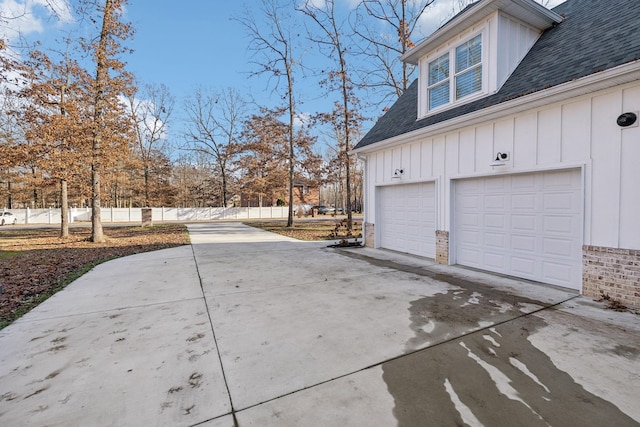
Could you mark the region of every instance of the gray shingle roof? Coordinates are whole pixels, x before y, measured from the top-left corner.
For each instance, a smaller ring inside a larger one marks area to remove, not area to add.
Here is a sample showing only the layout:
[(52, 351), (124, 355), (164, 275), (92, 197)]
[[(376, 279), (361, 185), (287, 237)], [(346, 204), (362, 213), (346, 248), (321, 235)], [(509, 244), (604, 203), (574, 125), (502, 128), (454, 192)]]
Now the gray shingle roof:
[(545, 31), (499, 91), (492, 95), (417, 121), (418, 80), (414, 81), (406, 91), (360, 141), (355, 148), (359, 148), (479, 110), (526, 95), (640, 59), (640, 0), (568, 0), (552, 10), (566, 18), (562, 23)]

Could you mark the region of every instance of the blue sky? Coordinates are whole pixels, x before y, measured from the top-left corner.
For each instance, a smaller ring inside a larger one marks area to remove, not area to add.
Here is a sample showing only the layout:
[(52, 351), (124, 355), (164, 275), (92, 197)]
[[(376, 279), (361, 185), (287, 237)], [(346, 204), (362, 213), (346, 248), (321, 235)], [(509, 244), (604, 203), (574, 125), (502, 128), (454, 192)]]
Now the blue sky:
[(178, 96), (186, 96), (198, 86), (220, 88), (229, 86), (236, 87), (243, 93), (258, 81), (248, 81), (250, 69), (246, 50), (247, 39), (243, 30), (238, 22), (231, 20), (235, 16), (240, 16), (243, 9), (242, 3), (222, 0), (188, 1), (188, 7), (178, 6), (175, 0), (148, 0), (144, 1), (132, 1), (127, 8), (127, 17), (136, 29), (136, 34), (131, 44), (135, 52), (128, 58), (129, 69), (146, 83), (165, 83)]
[[(136, 29), (136, 34), (129, 44), (134, 51), (132, 55), (125, 58), (129, 71), (133, 72), (140, 83), (165, 84), (177, 99), (173, 130), (178, 129), (182, 102), (197, 88), (220, 90), (230, 87), (236, 88), (240, 93), (255, 100), (258, 104), (273, 107), (279, 104), (278, 94), (273, 92), (273, 81), (269, 82), (268, 77), (250, 77), (250, 73), (256, 69), (250, 62), (254, 53), (248, 49), (250, 40), (244, 27), (232, 18), (243, 17), (248, 6), (259, 17), (258, 0), (244, 1), (222, 0), (190, 0), (186, 2), (178, 2), (174, 0), (129, 0), (125, 17)], [(10, 31), (18, 29), (31, 40), (44, 40), (45, 46), (73, 25), (73, 17), (69, 11), (68, 0), (0, 0), (0, 11), (2, 16), (21, 16), (0, 25), (0, 37), (13, 38), (16, 33)], [(311, 114), (332, 109), (333, 100), (320, 90), (315, 78), (298, 75), (297, 83), (300, 89), (299, 112)], [(422, 20), (413, 42), (417, 42), (436, 28), (453, 13), (458, 0), (437, 0)], [(302, 64), (319, 64), (324, 60), (315, 47), (307, 43), (302, 56)], [(346, 16), (358, 0), (336, 0), (341, 13)], [(46, 4), (54, 5), (61, 20), (52, 19)], [(563, 0), (538, 0), (552, 8)], [(303, 40), (306, 33), (301, 29), (299, 40)], [(324, 0), (313, 0), (316, 4)]]

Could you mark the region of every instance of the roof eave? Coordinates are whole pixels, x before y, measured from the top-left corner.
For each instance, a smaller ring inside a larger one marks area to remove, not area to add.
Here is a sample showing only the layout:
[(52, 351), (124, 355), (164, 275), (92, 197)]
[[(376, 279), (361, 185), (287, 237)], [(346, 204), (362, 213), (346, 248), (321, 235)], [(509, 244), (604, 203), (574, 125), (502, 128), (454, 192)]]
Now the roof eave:
[(497, 11), (501, 10), (537, 28), (541, 31), (561, 22), (563, 17), (532, 0), (484, 0), (452, 19), (429, 36), (412, 49), (400, 57), (401, 61), (412, 64), (417, 65), (420, 58), (456, 35)]
[(384, 140), (372, 143), (351, 151), (356, 154), (365, 154), (400, 145), (414, 140), (428, 138), (464, 127), (470, 126), (490, 120), (498, 119), (503, 117), (568, 99), (640, 80), (640, 59), (613, 68), (543, 90), (457, 117)]

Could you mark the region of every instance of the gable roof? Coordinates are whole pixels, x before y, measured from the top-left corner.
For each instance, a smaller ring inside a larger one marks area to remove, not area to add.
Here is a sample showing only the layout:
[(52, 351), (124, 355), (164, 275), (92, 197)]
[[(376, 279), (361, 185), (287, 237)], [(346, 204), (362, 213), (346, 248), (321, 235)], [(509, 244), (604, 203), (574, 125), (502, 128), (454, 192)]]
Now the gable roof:
[(470, 4), (412, 49), (399, 58), (403, 61), (416, 65), (421, 57), (462, 32), (485, 19), (496, 11), (501, 10), (540, 31), (562, 22), (562, 17), (533, 0), (480, 0)]
[(563, 22), (545, 31), (524, 58), (499, 91), (494, 94), (422, 119), (417, 120), (418, 94), (418, 80), (416, 79), (405, 92), (361, 140), (354, 149), (360, 148), (499, 104), (640, 59), (640, 2), (624, 0), (568, 0), (552, 10), (565, 17)]

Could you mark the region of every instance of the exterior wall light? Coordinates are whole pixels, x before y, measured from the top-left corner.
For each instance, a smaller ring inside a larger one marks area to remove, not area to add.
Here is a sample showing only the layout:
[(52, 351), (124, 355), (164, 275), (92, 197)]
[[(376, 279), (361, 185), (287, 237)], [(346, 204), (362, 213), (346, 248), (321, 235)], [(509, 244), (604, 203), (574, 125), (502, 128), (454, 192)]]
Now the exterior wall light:
[(498, 152), (494, 160), (491, 164), (489, 165), (493, 167), (498, 166), (503, 166), (507, 163), (505, 163), (509, 158), (509, 153), (505, 152)]
[(404, 169), (395, 169), (394, 173), (392, 177), (393, 179), (397, 179), (401, 178), (401, 177), (404, 173)]
[(628, 112), (620, 115), (617, 119), (617, 123), (619, 126), (624, 128), (633, 126), (636, 127), (638, 126), (638, 113), (636, 112)]

